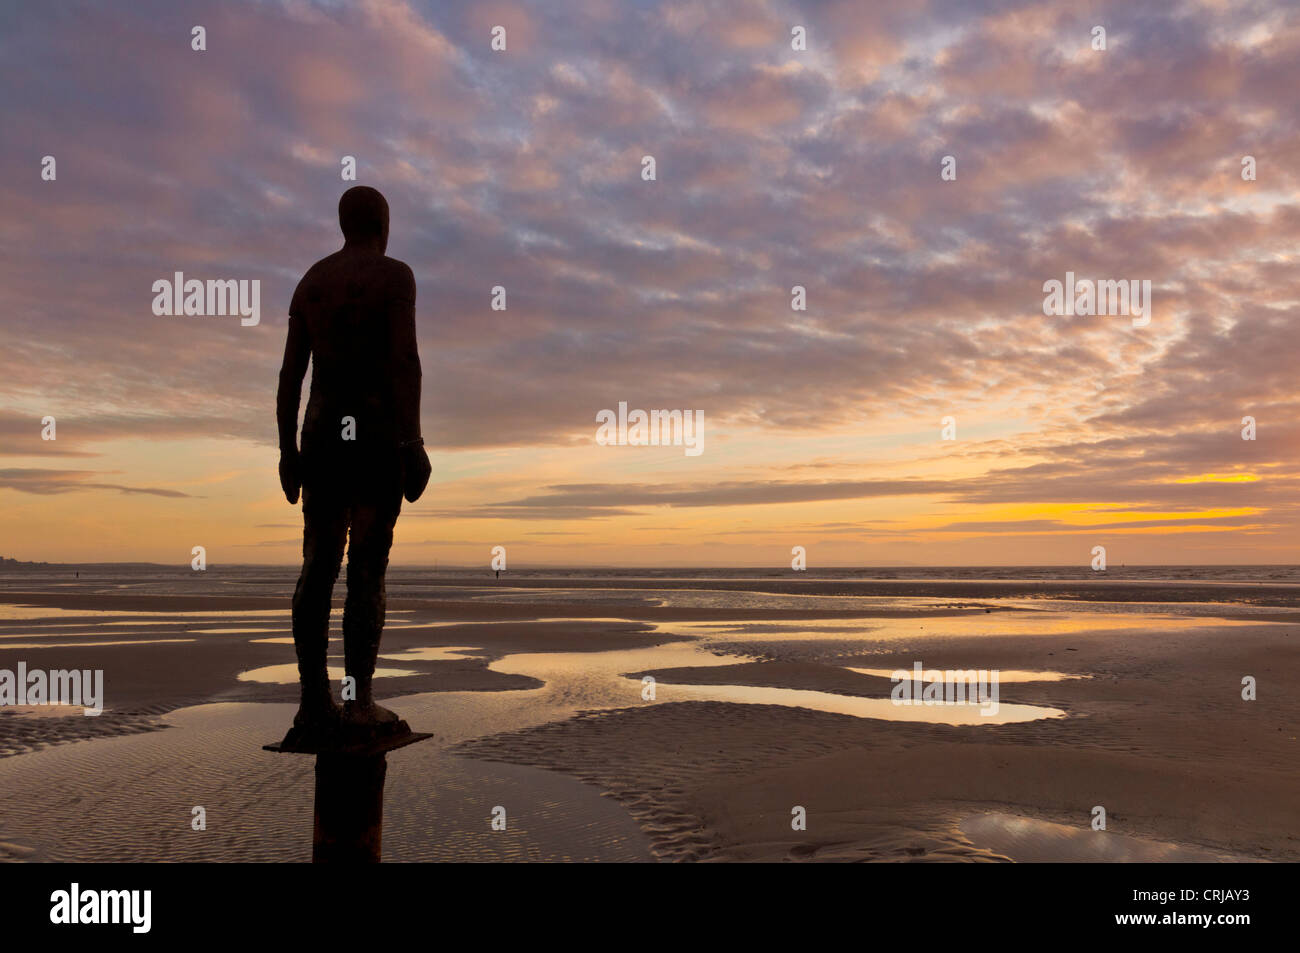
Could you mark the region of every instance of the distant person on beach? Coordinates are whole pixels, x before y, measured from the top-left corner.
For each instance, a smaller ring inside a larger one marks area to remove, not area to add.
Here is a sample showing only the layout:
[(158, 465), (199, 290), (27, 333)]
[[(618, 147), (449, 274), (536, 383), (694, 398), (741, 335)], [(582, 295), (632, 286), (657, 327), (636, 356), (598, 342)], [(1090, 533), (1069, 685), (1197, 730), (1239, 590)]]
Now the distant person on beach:
[[(420, 425), (421, 367), (417, 351), (414, 277), (409, 265), (386, 256), (390, 210), (380, 191), (359, 185), (345, 192), (339, 201), (339, 219), (345, 242), (342, 249), (314, 264), (298, 284), (290, 304), (288, 333), (277, 396), (281, 486), (289, 503), (296, 503), (301, 489), (304, 524), (303, 565), (293, 598), (292, 626), (301, 684), (301, 704), (293, 724), (300, 736), (309, 739), (329, 734), (340, 726), (380, 732), (405, 726), (394, 713), (374, 703), (372, 682), (386, 610), (385, 577), (394, 528), (403, 496), (412, 503), (422, 495), (431, 473)], [(346, 698), (341, 711), (330, 693), (326, 659), (332, 593), (347, 544), (347, 593), (343, 617), (345, 670), (355, 681), (355, 698)], [(299, 449), (296, 434), (301, 388), (310, 357), (313, 371)]]

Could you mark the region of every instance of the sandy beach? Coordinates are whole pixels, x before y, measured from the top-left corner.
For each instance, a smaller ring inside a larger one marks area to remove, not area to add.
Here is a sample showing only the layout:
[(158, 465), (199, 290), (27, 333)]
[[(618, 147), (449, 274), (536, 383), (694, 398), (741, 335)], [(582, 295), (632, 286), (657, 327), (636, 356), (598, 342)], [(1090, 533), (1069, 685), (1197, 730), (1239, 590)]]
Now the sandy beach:
[[(1204, 584), (1195, 580), (960, 580), (631, 577), (533, 573), (506, 581), (394, 571), (377, 685), (381, 698), (434, 740), (390, 756), (384, 830), (385, 860), (1257, 860), (1300, 860), (1297, 748), (1300, 704), (1288, 690), (1300, 674), (1300, 588), (1280, 582)], [(0, 853), (17, 860), (304, 860), (310, 855), (311, 763), (260, 751), (287, 727), (297, 689), (288, 613), (292, 571), (212, 573), (202, 580), (98, 567), (71, 579), (33, 572), (0, 574), (0, 669), (103, 669), (106, 709), (97, 718), (59, 709), (0, 709)], [(966, 707), (893, 705), (891, 670), (926, 667), (1002, 672), (996, 717)], [(204, 833), (188, 829), (190, 807), (202, 804), (213, 821)], [(507, 832), (491, 831), (488, 814), (502, 804), (512, 819)], [(1258, 701), (1242, 700), (1244, 676), (1257, 680)], [(1091, 829), (1095, 806), (1106, 808), (1106, 831)], [(800, 807), (807, 829), (791, 828)]]

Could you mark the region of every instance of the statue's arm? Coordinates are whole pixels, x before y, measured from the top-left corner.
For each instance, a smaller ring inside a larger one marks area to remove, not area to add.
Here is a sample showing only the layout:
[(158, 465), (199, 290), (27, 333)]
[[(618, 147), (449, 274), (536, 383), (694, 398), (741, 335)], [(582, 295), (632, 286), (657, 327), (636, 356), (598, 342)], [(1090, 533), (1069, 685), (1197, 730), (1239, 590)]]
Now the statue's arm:
[(303, 318), (291, 307), (288, 333), (277, 393), (277, 420), (280, 450), (279, 475), (282, 489), (289, 504), (296, 504), (301, 486), (301, 476), (297, 443), (297, 421), (302, 383), (310, 356), (310, 344)]
[(399, 441), (405, 443), (417, 440), (422, 436), (420, 413), (422, 370), (418, 352), (415, 313), (415, 281), (409, 267), (403, 266), (398, 293), (393, 300), (392, 325), (392, 362)]
[(415, 314), (415, 283), (410, 268), (403, 264), (397, 284), (398, 292), (393, 299), (391, 315), (391, 361), (399, 440), (402, 445), (403, 493), (408, 502), (414, 503), (422, 496), (431, 474), (431, 463), (423, 446), (420, 416), (422, 373), (417, 344)]
[(310, 356), (310, 344), (302, 316), (290, 312), (288, 332), (283, 360), (279, 375), (276, 410), (281, 453), (297, 451), (297, 424), (301, 395), (301, 389)]

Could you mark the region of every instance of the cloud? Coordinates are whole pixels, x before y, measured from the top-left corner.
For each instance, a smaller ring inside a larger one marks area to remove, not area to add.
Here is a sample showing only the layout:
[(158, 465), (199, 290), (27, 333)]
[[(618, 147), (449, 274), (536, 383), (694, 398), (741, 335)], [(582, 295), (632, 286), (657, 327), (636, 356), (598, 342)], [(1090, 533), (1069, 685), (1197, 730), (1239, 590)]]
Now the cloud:
[(192, 495), (172, 489), (131, 486), (112, 483), (95, 482), (90, 479), (97, 475), (97, 471), (56, 470), (32, 468), (2, 468), (0, 472), (0, 488), (7, 488), (26, 493), (48, 495), (90, 490), (111, 490), (126, 494), (141, 494), (172, 498), (188, 498)]
[[(772, 445), (770, 481), (713, 474), (672, 488), (604, 471), (591, 486), (541, 473), (506, 501), (438, 508), (438, 517), (610, 520), (672, 508), (930, 496), (974, 506), (1056, 500), (1168, 508), (1254, 505), (1293, 531), (1293, 483), (1279, 475), (1300, 448), (1300, 399), (1294, 387), (1300, 278), (1300, 125), (1289, 92), (1300, 85), (1300, 26), (1283, 3), (1136, 5), (1106, 0), (1084, 13), (1068, 1), (894, 5), (827, 0), (794, 10), (760, 0), (744, 3), (360, 3), (172, 4), (151, 0), (134, 5), (29, 6), (0, 32), (7, 146), (0, 158), (1, 455), (88, 458), (114, 440), (243, 440), (274, 447), (273, 396), (289, 296), (306, 267), (336, 248), (340, 158), (356, 156), (361, 182), (384, 189), (394, 213), (389, 253), (411, 263), (417, 278), (426, 442), (450, 454), (589, 446), (596, 410), (615, 405), (703, 408), (715, 434), (758, 433)], [(805, 460), (802, 437), (831, 436), (853, 461), (869, 456), (851, 441), (888, 437), (900, 420), (936, 421), (955, 412), (963, 439), (940, 455), (931, 443), (871, 463), (876, 481), (790, 482), (792, 468), (841, 468), (835, 451)], [(1156, 318), (1143, 330), (1120, 318), (1045, 318), (1041, 283), (1065, 275), (1151, 279)], [(174, 273), (261, 280), (263, 323), (151, 315), (151, 282)], [(10, 471), (8, 487), (34, 494), (98, 488), (183, 495), (94, 482), (91, 471)], [(1175, 485), (1176, 478), (1245, 467), (1265, 475), (1254, 486)], [(188, 47), (194, 21), (208, 26), (208, 52)], [(59, 441), (40, 442), (37, 421), (57, 416)], [(1093, 22), (1108, 24), (1108, 50), (1088, 47)], [(509, 50), (492, 53), (487, 30), (508, 27)], [(808, 27), (808, 53), (789, 47), (794, 22)], [(1258, 442), (1236, 436), (1245, 414), (1260, 421)], [(57, 156), (58, 180), (40, 181), (39, 158)], [(508, 311), (489, 310), (490, 288), (508, 288)], [(808, 311), (790, 312), (794, 284), (808, 289)], [(1240, 179), (1241, 156), (1257, 157), (1258, 181)], [(656, 156), (658, 180), (641, 180), (641, 156)], [(957, 181), (939, 179), (943, 156), (956, 157)]]

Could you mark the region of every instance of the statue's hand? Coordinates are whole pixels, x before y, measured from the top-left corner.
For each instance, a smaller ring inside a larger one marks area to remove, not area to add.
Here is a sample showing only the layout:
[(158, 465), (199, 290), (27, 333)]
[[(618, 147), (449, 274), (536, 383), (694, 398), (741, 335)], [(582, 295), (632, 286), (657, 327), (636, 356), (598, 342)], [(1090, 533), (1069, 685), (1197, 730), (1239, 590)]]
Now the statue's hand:
[(297, 504), (301, 483), (300, 463), (298, 451), (295, 449), (281, 450), (279, 465), (279, 476), (282, 489), (289, 504)]
[(423, 446), (412, 446), (404, 449), (403, 472), (404, 495), (407, 501), (413, 503), (421, 497), (428, 483), (431, 473), (431, 463)]

